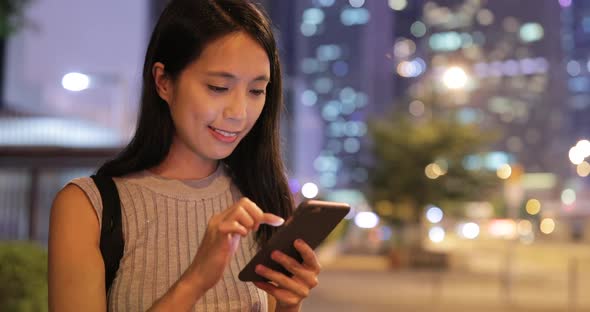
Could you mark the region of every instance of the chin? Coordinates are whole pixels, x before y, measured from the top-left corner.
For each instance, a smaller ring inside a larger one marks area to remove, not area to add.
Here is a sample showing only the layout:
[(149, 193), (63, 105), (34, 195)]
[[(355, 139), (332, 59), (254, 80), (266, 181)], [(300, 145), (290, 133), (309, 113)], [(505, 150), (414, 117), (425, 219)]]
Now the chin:
[(230, 149), (222, 150), (218, 150), (213, 153), (212, 152), (211, 158), (215, 160), (220, 160), (224, 159), (228, 157), (232, 154), (235, 149), (236, 148), (232, 148)]

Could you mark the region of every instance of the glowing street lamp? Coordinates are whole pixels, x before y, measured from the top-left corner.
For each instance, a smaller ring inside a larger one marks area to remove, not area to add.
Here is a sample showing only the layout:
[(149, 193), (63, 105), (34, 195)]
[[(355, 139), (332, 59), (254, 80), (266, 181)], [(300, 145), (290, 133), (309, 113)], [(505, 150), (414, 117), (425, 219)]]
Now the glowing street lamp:
[(88, 75), (76, 72), (72, 72), (64, 75), (61, 82), (64, 89), (75, 92), (81, 91), (89, 88), (90, 84), (90, 78)]
[(77, 72), (69, 72), (62, 76), (61, 83), (62, 88), (71, 92), (81, 92), (93, 88), (97, 88), (114, 87), (121, 90), (110, 109), (112, 116), (112, 124), (122, 135), (126, 141), (131, 134), (133, 129), (131, 127), (132, 123), (128, 122), (131, 118), (127, 107), (129, 106), (129, 83), (123, 75), (117, 73)]

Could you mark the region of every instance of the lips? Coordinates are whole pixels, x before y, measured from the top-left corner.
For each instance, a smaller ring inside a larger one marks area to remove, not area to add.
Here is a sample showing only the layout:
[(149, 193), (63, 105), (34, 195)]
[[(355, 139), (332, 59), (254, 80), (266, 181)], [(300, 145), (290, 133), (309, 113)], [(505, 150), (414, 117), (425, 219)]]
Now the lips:
[(227, 137), (235, 137), (240, 132), (233, 132), (227, 131), (212, 127), (210, 127), (210, 128), (218, 133)]
[(237, 132), (228, 131), (209, 126), (209, 129), (213, 136), (220, 141), (227, 143), (231, 143), (235, 141), (238, 137), (239, 131)]

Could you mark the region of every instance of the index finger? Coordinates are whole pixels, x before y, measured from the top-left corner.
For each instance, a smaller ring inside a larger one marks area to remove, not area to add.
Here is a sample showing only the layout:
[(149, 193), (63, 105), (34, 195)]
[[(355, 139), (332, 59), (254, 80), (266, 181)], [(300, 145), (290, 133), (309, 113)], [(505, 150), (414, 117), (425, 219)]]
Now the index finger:
[(315, 253), (311, 247), (301, 239), (295, 239), (294, 245), (297, 250), (303, 258), (303, 264), (313, 270), (314, 272), (319, 273), (321, 269), (321, 266), (317, 257)]
[(267, 224), (274, 226), (279, 226), (284, 223), (284, 219), (280, 217), (270, 213), (264, 213), (262, 209), (260, 208), (253, 202), (245, 197), (240, 200), (240, 204), (246, 211), (254, 220), (256, 224), (256, 229), (260, 223)]
[(284, 219), (276, 215), (269, 213), (264, 213), (263, 215), (262, 222), (260, 223), (270, 224), (268, 225), (277, 226), (281, 226), (285, 221)]

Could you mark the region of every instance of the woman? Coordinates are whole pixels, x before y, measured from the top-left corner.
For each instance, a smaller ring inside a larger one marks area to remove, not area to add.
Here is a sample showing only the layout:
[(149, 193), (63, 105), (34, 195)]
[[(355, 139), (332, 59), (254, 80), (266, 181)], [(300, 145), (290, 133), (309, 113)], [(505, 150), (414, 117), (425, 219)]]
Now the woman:
[(293, 273), (292, 278), (261, 266), (256, 272), (274, 283), (242, 283), (236, 275), (256, 251), (292, 213), (293, 205), (280, 156), (278, 123), (282, 106), (280, 66), (275, 42), (268, 19), (253, 3), (237, 0), (173, 0), (163, 12), (152, 35), (146, 55), (143, 73), (142, 107), (136, 133), (132, 141), (118, 157), (102, 166), (96, 174), (114, 177), (121, 200), (122, 224), (125, 248), (114, 282), (105, 297), (104, 263), (99, 249), (102, 203), (96, 186), (90, 178), (75, 179), (59, 192), (52, 207), (49, 246), (49, 303), (51, 311), (106, 311), (202, 311), (299, 311), (302, 301), (316, 285), (320, 267), (313, 251), (305, 242), (299, 241), (294, 244), (304, 259), (302, 264), (277, 251), (272, 258)]

